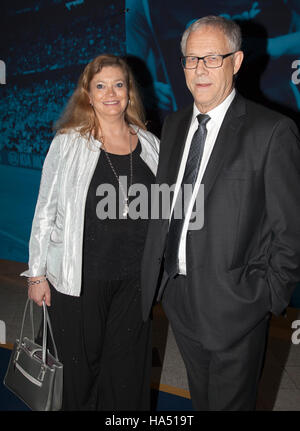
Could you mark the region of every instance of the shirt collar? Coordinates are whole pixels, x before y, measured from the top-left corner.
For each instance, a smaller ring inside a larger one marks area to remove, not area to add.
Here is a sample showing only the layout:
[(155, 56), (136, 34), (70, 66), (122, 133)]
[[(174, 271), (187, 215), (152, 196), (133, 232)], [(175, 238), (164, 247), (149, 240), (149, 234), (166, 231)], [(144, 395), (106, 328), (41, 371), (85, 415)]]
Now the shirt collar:
[[(233, 87), (233, 89), (223, 102), (211, 110), (205, 113), (211, 117), (211, 120), (206, 124), (210, 125), (211, 122), (219, 123), (221, 124), (228, 109), (234, 98), (236, 94), (236, 91)], [(194, 102), (193, 109), (192, 124), (196, 119), (197, 115), (201, 114), (201, 113), (198, 109), (195, 103)]]

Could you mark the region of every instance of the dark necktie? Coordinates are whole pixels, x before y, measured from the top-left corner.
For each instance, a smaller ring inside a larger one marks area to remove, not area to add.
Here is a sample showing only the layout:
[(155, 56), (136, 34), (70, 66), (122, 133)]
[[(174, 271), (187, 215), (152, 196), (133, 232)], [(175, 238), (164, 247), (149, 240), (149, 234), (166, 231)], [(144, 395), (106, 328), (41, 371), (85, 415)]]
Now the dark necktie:
[[(200, 114), (197, 117), (199, 123), (198, 128), (194, 134), (192, 139), (181, 185), (181, 190), (184, 184), (188, 184), (192, 185), (192, 189), (193, 191), (198, 174), (203, 153), (205, 141), (207, 133), (206, 125), (210, 118), (208, 115)], [(173, 211), (170, 223), (165, 254), (165, 260), (164, 267), (170, 278), (173, 277), (179, 272), (179, 264), (178, 259), (179, 245), (185, 218), (183, 210), (181, 218), (176, 218), (174, 217), (176, 205), (181, 205), (182, 207), (188, 208), (187, 204), (184, 205), (184, 199), (179, 199), (180, 191), (179, 191)]]

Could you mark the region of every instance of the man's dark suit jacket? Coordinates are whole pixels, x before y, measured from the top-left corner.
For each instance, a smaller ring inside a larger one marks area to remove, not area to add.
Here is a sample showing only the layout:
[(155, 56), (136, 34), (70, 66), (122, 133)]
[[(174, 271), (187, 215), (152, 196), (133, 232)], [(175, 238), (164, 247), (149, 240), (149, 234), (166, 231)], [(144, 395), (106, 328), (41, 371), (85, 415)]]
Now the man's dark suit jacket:
[[(300, 280), (300, 142), (297, 127), (289, 118), (250, 101), (237, 94), (226, 114), (203, 178), (205, 200), (204, 205), (204, 228), (188, 232), (186, 246), (188, 293), (190, 297), (190, 310), (195, 320), (195, 337), (200, 340), (206, 349), (217, 350), (226, 348), (242, 337), (271, 312), (279, 316), (288, 305), (295, 284)], [(184, 146), (192, 115), (192, 106), (168, 116), (163, 126), (157, 180), (158, 184), (175, 184)], [(163, 258), (168, 230), (168, 220), (150, 220), (142, 266), (142, 302), (144, 319), (148, 317), (160, 283)]]

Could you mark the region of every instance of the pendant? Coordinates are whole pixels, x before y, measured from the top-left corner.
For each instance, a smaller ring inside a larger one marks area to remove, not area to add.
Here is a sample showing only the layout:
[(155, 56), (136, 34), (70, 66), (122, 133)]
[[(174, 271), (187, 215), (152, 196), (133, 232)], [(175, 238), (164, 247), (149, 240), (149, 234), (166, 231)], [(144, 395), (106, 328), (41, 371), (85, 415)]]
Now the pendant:
[(124, 198), (124, 204), (123, 215), (125, 218), (128, 214), (129, 210), (128, 202), (128, 198), (126, 198), (125, 200)]

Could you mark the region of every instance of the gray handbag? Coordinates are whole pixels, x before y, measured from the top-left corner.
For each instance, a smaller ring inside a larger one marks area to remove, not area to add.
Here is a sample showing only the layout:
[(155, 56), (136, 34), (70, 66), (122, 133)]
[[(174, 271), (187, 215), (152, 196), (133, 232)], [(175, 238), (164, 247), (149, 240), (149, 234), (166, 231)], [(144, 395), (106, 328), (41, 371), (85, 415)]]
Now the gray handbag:
[[(43, 333), (42, 346), (35, 342), (33, 316), (33, 300), (27, 299), (24, 312), (20, 336), (16, 341), (12, 352), (9, 364), (4, 380), (4, 385), (25, 403), (31, 409), (37, 411), (55, 411), (61, 409), (62, 400), (63, 378), (63, 364), (59, 362), (47, 308), (43, 300)], [(32, 339), (23, 336), (24, 323), (28, 306), (30, 302), (30, 312), (32, 332)], [(47, 337), (48, 327), (52, 340), (54, 356), (47, 349)]]

